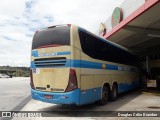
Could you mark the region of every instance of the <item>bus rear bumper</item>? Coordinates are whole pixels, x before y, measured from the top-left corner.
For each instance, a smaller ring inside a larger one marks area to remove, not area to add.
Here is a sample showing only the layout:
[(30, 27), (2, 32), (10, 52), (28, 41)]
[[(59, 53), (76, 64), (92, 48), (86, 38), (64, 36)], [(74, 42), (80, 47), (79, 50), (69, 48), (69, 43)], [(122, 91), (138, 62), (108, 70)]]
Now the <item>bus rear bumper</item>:
[[(47, 92), (39, 91), (31, 89), (31, 94), (33, 99), (38, 100), (44, 102), (56, 104), (72, 104), (79, 105), (79, 99), (80, 89), (76, 89), (76, 90), (70, 92), (60, 93)], [(52, 97), (52, 99), (46, 99), (44, 96), (46, 95), (51, 95)]]

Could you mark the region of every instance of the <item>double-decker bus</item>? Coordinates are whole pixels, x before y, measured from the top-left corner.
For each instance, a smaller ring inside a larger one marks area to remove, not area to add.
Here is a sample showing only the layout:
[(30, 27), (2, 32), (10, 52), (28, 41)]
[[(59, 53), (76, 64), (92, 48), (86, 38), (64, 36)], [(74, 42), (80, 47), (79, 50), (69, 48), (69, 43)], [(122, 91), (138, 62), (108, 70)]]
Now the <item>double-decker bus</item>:
[(30, 80), (32, 98), (41, 101), (49, 103), (60, 104), (69, 104), (82, 105), (96, 102), (97, 101), (102, 104), (106, 104), (108, 100), (116, 100), (118, 94), (135, 88), (138, 86), (139, 79), (138, 70), (136, 66), (137, 62), (137, 57), (125, 48), (121, 46), (100, 37), (95, 35), (80, 27), (73, 25), (69, 24), (67, 25), (61, 25), (49, 27), (45, 29), (37, 31), (33, 37), (31, 57), (31, 82)]

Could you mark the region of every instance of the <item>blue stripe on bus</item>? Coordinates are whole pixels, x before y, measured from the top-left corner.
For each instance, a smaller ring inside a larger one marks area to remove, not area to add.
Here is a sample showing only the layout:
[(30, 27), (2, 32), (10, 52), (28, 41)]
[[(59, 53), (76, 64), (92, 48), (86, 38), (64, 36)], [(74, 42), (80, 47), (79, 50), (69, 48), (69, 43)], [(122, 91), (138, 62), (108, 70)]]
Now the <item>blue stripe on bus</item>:
[(38, 52), (39, 51), (36, 50), (32, 51), (31, 55), (32, 53), (32, 56), (37, 57), (38, 57)]
[(76, 67), (89, 68), (101, 69), (114, 70), (118, 70), (118, 66), (109, 64), (105, 64), (106, 66), (106, 68), (102, 68), (103, 63), (91, 62), (92, 61), (78, 60), (71, 60), (71, 67)]
[[(67, 59), (65, 63), (65, 61), (60, 61), (62, 60), (58, 61), (58, 60), (51, 65), (45, 66), (46, 65), (51, 63), (44, 63), (49, 61), (48, 60), (44, 60), (38, 63), (37, 62), (36, 60), (36, 65), (34, 61), (31, 62), (31, 68), (46, 68), (44, 67), (51, 68), (62, 68), (66, 67), (85, 68), (100, 69), (113, 70), (128, 71), (135, 71), (136, 73), (136, 68), (124, 66), (120, 66), (120, 67), (116, 65), (108, 64), (101, 63), (88, 61), (82, 60), (73, 60)], [(61, 62), (62, 65), (62, 63), (65, 65), (59, 66), (58, 66)], [(101, 67), (104, 65), (105, 65), (105, 68)], [(37, 65), (39, 66), (36, 66)]]
[(133, 82), (129, 84), (125, 83), (120, 83), (118, 86), (118, 93), (122, 93), (136, 88), (140, 85), (139, 84), (138, 82), (140, 81), (136, 80), (138, 81), (133, 81)]
[[(48, 53), (44, 53), (44, 55), (45, 57), (45, 54), (49, 54), (49, 56), (53, 56), (64, 55), (70, 55), (72, 53), (70, 51), (67, 51), (63, 52), (58, 52)], [(41, 55), (41, 57), (43, 57), (43, 53), (41, 54), (38, 54), (38, 50), (33, 50), (32, 52), (32, 56), (35, 57), (39, 57), (37, 56)]]
[(102, 65), (103, 63), (92, 62), (83, 60), (72, 60), (68, 59), (64, 66), (51, 66), (53, 65), (49, 66), (44, 66), (46, 65), (42, 66), (38, 66), (36, 67), (35, 63), (33, 60), (31, 63), (31, 68), (46, 68), (46, 67), (49, 68), (54, 68), (52, 67), (56, 68), (71, 67), (84, 68), (88, 68), (101, 69), (114, 70), (118, 70), (118, 66), (109, 64), (105, 64), (106, 66), (106, 68), (102, 68)]
[(66, 51), (64, 52), (56, 52), (58, 56), (59, 55), (68, 55), (72, 53), (70, 51)]

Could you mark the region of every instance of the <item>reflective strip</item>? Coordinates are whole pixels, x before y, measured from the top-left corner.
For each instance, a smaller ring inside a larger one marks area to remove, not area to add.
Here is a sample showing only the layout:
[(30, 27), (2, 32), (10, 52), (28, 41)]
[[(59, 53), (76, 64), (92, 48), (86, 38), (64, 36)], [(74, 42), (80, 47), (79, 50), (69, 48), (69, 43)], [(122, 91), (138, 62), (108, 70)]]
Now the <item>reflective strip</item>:
[(32, 56), (35, 57), (42, 56), (40, 57), (48, 56), (52, 56), (65, 55), (70, 55), (72, 53), (70, 51), (58, 52), (46, 53), (38, 54), (38, 50), (33, 50), (32, 52)]

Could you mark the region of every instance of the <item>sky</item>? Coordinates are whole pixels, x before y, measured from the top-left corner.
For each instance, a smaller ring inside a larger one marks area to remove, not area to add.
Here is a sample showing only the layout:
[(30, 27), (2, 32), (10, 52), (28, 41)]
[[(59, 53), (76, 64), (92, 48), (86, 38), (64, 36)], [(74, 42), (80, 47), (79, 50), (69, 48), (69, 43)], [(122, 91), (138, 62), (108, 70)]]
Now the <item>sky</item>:
[(82, 27), (94, 33), (99, 29), (100, 23), (105, 21), (112, 13), (115, 7), (120, 6), (125, 0), (1, 0), (0, 9), (0, 66), (7, 66), (5, 65), (14, 66), (22, 66), (29, 67), (30, 65), (31, 44), (33, 36), (36, 30), (50, 26), (61, 24), (74, 24)]

